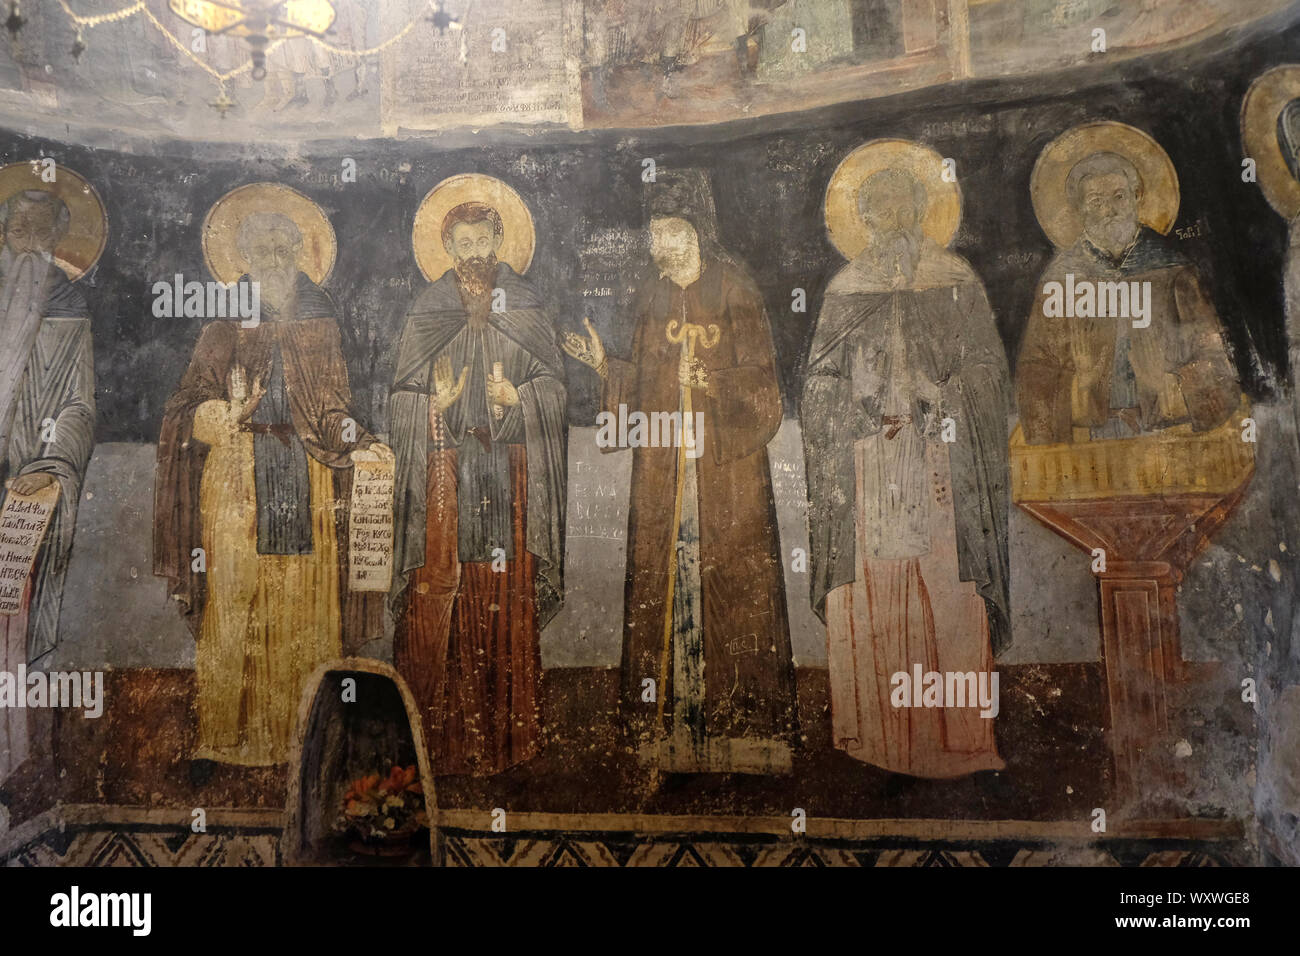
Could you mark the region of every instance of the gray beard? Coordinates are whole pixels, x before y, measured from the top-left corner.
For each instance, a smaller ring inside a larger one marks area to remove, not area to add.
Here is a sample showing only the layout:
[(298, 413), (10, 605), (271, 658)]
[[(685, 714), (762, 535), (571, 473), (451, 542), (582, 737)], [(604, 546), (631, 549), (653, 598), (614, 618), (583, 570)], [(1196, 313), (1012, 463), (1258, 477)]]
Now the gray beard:
[(288, 273), (266, 273), (255, 279), (259, 283), (261, 300), (278, 310), (288, 301), (294, 290), (296, 275)]
[(879, 269), (892, 276), (899, 272), (906, 278), (910, 279), (914, 273), (919, 260), (921, 251), (922, 235), (919, 231), (913, 232), (895, 231), (879, 234), (873, 242), (873, 257)]
[[(0, 255), (0, 261), (3, 265), (4, 282), (0, 289), (0, 316), (8, 317), (14, 307), (28, 303), (38, 295), (43, 285), (48, 260), (37, 252), (17, 253), (6, 247)], [(20, 281), (19, 274), (25, 271), (24, 281)]]
[(1138, 231), (1138, 224), (1136, 219), (1124, 222), (1112, 222), (1106, 223), (1094, 229), (1085, 229), (1084, 234), (1087, 239), (1095, 245), (1112, 255), (1118, 255), (1133, 241)]

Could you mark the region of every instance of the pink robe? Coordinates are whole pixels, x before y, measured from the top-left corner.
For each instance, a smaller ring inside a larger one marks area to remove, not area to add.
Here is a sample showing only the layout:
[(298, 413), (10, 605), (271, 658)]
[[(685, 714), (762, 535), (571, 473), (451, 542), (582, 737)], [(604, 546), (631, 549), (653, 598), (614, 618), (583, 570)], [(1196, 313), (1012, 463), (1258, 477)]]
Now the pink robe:
[[(814, 602), (824, 592), (834, 745), (856, 759), (890, 771), (924, 777), (945, 778), (1005, 767), (995, 748), (993, 716), (983, 717), (978, 699), (924, 707), (924, 700), (895, 701), (896, 675), (905, 675), (910, 691), (915, 667), (925, 674), (970, 674), (987, 690), (992, 684), (990, 601), (1004, 579), (993, 543), (1006, 525), (998, 519), (1000, 490), (974, 479), (997, 477), (1004, 469), (988, 458), (1002, 447), (1006, 416), (995, 400), (1005, 372), (990, 312), (970, 266), (933, 244), (926, 245), (912, 279), (891, 276), (866, 255), (843, 269), (828, 289), (803, 408), (810, 486), (810, 529), (813, 547)], [(963, 554), (959, 517), (966, 523)]]
[[(853, 582), (833, 589), (826, 599), (833, 744), (858, 760), (892, 771), (921, 777), (944, 778), (1005, 767), (995, 748), (993, 719), (980, 717), (978, 707), (893, 706), (891, 677), (900, 671), (911, 676), (914, 663), (926, 671), (987, 673), (993, 669), (986, 607), (973, 582), (959, 580), (947, 445), (925, 442), (926, 491), (929, 495), (929, 551), (918, 557), (872, 558), (862, 521), (857, 524), (859, 574)], [(864, 507), (863, 479), (871, 451), (869, 438), (854, 446), (858, 475), (857, 514)]]

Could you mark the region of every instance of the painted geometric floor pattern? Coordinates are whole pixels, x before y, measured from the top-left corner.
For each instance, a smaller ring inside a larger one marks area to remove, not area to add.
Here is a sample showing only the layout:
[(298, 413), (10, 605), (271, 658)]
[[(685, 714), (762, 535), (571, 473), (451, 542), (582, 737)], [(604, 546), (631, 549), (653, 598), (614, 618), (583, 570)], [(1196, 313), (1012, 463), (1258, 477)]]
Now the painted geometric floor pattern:
[(187, 827), (123, 825), (93, 825), (84, 827), (68, 826), (62, 830), (52, 828), (1, 860), (0, 864), (8, 866), (173, 867), (260, 867), (280, 865), (281, 832), (259, 828), (209, 828), (207, 833), (194, 833)]
[(443, 861), (446, 866), (490, 867), (499, 866), (542, 867), (912, 867), (1127, 866), (1168, 867), (1239, 865), (1233, 846), (1205, 841), (1159, 840), (1111, 840), (1101, 844), (1064, 845), (1009, 840), (966, 842), (887, 840), (800, 840), (749, 836), (694, 838), (689, 836), (616, 834), (566, 834), (546, 833), (503, 835), (447, 830), (443, 834)]
[[(1239, 865), (1247, 861), (1236, 844), (1208, 841), (1164, 840), (1111, 840), (1095, 844), (1064, 844), (1010, 840), (967, 842), (895, 840), (823, 840), (712, 834), (707, 837), (668, 834), (574, 833), (551, 832), (496, 834), (462, 830), (443, 830), (442, 855), (443, 865), (463, 867), (933, 867), (1108, 866), (1182, 867)], [(280, 831), (265, 827), (210, 827), (206, 833), (193, 833), (187, 827), (131, 824), (74, 824), (51, 828), (0, 857), (0, 866), (174, 867), (254, 867), (282, 865)]]

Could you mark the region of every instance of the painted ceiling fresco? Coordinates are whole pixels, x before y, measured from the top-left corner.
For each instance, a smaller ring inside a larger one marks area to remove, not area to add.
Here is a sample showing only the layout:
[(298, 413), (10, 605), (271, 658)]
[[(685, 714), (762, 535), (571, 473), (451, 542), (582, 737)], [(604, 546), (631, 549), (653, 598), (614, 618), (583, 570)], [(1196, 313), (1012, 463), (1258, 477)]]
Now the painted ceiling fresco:
[(1033, 75), (1079, 65), (1114, 65), (1152, 51), (1175, 48), (1244, 28), (1269, 29), (1284, 0), (533, 0), (338, 0), (331, 27), (320, 36), (272, 37), (266, 53), (266, 81), (253, 79), (250, 46), (241, 35), (208, 35), (176, 14), (166, 0), (24, 0), (17, 7), (25, 25), (0, 52), (0, 107), (22, 128), (147, 133), (198, 140), (256, 139), (288, 143), (344, 131), (354, 137), (402, 136), (422, 131), (514, 125), (572, 128), (633, 127), (704, 123), (776, 113), (973, 79)]

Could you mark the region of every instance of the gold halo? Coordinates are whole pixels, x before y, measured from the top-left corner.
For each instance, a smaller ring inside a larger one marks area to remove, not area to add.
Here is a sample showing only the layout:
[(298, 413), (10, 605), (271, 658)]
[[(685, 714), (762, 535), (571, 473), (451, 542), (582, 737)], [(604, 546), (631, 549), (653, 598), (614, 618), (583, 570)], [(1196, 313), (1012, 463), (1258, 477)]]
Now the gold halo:
[(1161, 146), (1148, 134), (1127, 124), (1111, 121), (1099, 121), (1073, 127), (1049, 143), (1039, 155), (1031, 175), (1030, 192), (1035, 213), (1042, 230), (1057, 248), (1071, 247), (1082, 231), (1082, 223), (1067, 201), (1066, 184), (1070, 172), (1077, 163), (1096, 152), (1112, 152), (1129, 160), (1137, 169), (1143, 187), (1138, 207), (1139, 221), (1162, 235), (1167, 234), (1177, 217), (1180, 201), (1178, 178), (1172, 162)]
[(443, 220), (451, 209), (465, 202), (482, 202), (495, 209), (503, 220), (504, 238), (496, 256), (522, 275), (530, 266), (535, 246), (534, 223), (529, 209), (517, 192), (501, 180), (483, 174), (471, 173), (456, 175), (444, 180), (431, 189), (422, 200), (415, 215), (412, 236), (413, 251), (420, 271), (428, 281), (435, 281), (454, 265), (443, 244), (441, 233)]
[(846, 258), (853, 260), (867, 244), (868, 234), (857, 207), (858, 192), (865, 178), (885, 169), (894, 168), (909, 172), (926, 191), (927, 201), (921, 227), (925, 235), (945, 248), (957, 230), (961, 214), (961, 194), (956, 182), (945, 182), (942, 177), (943, 158), (933, 149), (908, 140), (896, 139), (878, 139), (859, 146), (844, 158), (834, 172), (827, 187), (824, 206), (826, 224), (831, 241)]
[(1278, 116), (1287, 102), (1300, 96), (1300, 65), (1287, 65), (1274, 68), (1260, 75), (1252, 84), (1243, 102), (1241, 117), (1244, 155), (1255, 160), (1257, 181), (1267, 201), (1275, 211), (1289, 221), (1300, 212), (1300, 182), (1292, 174), (1282, 154), (1276, 131)]
[(42, 168), (39, 162), (27, 161), (0, 166), (0, 203), (21, 191), (42, 191), (51, 193), (65, 202), (71, 216), (69, 230), (53, 251), (55, 261), (73, 282), (85, 274), (97, 262), (105, 247), (109, 225), (102, 201), (93, 186), (78, 173), (62, 165), (55, 166), (55, 182), (46, 182), (41, 179)]
[(298, 264), (299, 269), (318, 284), (323, 283), (333, 268), (337, 250), (335, 233), (324, 211), (311, 199), (291, 187), (269, 182), (259, 182), (237, 187), (216, 201), (205, 216), (201, 229), (201, 240), (204, 260), (211, 274), (220, 282), (233, 283), (247, 272), (247, 264), (236, 245), (237, 230), (247, 216), (254, 213), (271, 212), (284, 214), (298, 226), (303, 238)]

